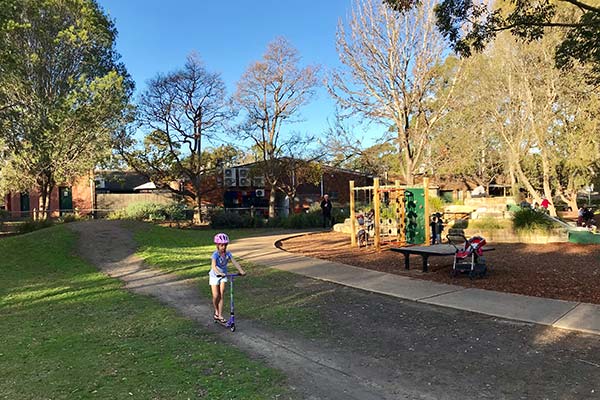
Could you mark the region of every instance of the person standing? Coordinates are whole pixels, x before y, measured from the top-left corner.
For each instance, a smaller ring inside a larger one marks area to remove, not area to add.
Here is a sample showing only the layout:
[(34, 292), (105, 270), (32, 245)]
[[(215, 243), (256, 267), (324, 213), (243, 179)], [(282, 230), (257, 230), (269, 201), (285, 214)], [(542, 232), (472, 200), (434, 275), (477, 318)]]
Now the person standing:
[(323, 220), (323, 226), (324, 228), (328, 228), (329, 226), (333, 227), (332, 212), (332, 204), (330, 200), (328, 194), (325, 194), (321, 203), (320, 206), (322, 210)]

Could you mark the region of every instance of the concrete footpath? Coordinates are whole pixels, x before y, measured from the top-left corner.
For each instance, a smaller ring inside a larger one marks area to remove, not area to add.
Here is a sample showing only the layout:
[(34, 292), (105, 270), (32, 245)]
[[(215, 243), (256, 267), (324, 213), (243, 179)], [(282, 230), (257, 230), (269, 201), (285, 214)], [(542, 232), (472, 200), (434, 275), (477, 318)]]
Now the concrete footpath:
[[(299, 234), (297, 233), (286, 233), (240, 239), (232, 243), (231, 250), (236, 258), (240, 258), (250, 262), (338, 284), (418, 302), (464, 310), (509, 319), (530, 322), (565, 329), (600, 335), (600, 305), (535, 297), (443, 284), (360, 268), (340, 263), (312, 258), (284, 251), (276, 247), (276, 242)], [(399, 257), (398, 268), (403, 266)]]

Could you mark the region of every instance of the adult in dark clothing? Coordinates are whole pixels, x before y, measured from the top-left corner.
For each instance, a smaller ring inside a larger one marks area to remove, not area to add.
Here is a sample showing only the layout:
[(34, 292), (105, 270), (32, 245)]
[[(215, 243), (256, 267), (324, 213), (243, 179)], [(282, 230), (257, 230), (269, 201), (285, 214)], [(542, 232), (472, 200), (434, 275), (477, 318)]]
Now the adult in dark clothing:
[(328, 194), (325, 194), (321, 203), (320, 206), (322, 210), (323, 220), (323, 227), (326, 228), (330, 226), (332, 227), (333, 225), (332, 214), (332, 204), (329, 198)]

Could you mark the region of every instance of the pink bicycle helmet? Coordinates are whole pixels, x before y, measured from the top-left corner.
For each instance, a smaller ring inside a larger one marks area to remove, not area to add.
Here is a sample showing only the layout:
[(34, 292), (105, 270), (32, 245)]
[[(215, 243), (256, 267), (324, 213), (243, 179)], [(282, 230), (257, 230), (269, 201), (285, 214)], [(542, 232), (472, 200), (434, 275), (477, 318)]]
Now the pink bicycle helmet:
[(214, 243), (217, 244), (228, 244), (229, 242), (229, 238), (227, 234), (223, 233), (217, 233), (214, 237)]

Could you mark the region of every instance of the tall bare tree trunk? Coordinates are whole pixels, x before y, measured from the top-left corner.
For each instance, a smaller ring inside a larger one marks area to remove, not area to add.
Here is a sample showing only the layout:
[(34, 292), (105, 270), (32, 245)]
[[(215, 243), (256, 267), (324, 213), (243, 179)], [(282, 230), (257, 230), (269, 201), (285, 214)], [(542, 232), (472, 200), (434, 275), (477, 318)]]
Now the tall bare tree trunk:
[(273, 218), (276, 216), (275, 211), (275, 204), (276, 198), (275, 189), (274, 185), (270, 185), (269, 205), (269, 218)]

